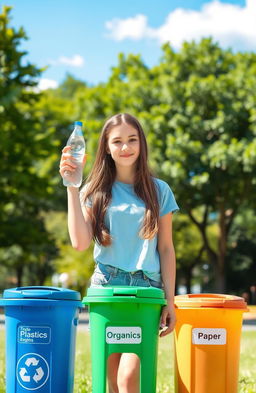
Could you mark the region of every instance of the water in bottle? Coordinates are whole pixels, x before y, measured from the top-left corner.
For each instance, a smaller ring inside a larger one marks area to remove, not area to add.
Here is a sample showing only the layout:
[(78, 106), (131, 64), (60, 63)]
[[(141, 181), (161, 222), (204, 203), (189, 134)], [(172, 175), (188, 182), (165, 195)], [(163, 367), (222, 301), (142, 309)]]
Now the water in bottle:
[(82, 184), (83, 167), (82, 162), (83, 164), (83, 160), (85, 153), (85, 141), (83, 137), (82, 128), (82, 122), (76, 121), (75, 123), (75, 127), (67, 142), (67, 146), (71, 146), (70, 152), (73, 158), (74, 163), (77, 165), (74, 172), (69, 171), (65, 171), (63, 181), (64, 186), (78, 187)]

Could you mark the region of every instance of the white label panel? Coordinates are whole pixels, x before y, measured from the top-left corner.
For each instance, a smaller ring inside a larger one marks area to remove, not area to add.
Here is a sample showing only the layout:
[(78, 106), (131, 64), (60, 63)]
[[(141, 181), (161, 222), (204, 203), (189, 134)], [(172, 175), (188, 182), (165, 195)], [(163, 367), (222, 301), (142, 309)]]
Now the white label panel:
[(192, 329), (192, 344), (211, 345), (225, 345), (226, 343), (226, 329), (222, 328), (196, 328)]
[(115, 327), (110, 327), (110, 326), (106, 328), (106, 342), (109, 344), (140, 344), (142, 340), (142, 335), (141, 328), (139, 327), (119, 327), (121, 326)]

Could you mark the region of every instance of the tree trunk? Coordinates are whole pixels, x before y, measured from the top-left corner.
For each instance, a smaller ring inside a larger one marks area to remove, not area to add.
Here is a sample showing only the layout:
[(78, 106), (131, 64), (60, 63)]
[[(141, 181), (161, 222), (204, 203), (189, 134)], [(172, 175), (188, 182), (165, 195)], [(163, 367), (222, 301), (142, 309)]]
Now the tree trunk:
[(221, 203), (219, 214), (220, 214), (219, 219), (219, 228), (218, 251), (218, 255), (216, 269), (216, 283), (215, 288), (217, 292), (221, 293), (225, 293), (226, 289), (225, 265), (225, 261), (227, 249), (227, 243), (226, 220), (224, 203)]
[(18, 287), (22, 286), (23, 271), (23, 267), (22, 262), (21, 263), (16, 269), (17, 285)]
[(191, 292), (191, 287), (192, 273), (192, 269), (188, 268), (187, 270), (186, 268), (185, 275), (185, 282), (187, 294), (190, 294)]
[(217, 264), (216, 262), (213, 266), (214, 283), (214, 287), (213, 292), (215, 293), (224, 294), (226, 289), (226, 282), (225, 275), (225, 271), (223, 271), (224, 266), (222, 261), (219, 260), (220, 256), (218, 256)]
[(237, 207), (233, 209), (226, 210), (225, 205), (224, 199), (223, 198), (219, 200), (219, 228), (218, 251), (217, 253), (212, 249), (209, 243), (206, 228), (207, 230), (207, 222), (208, 208), (206, 205), (205, 211), (204, 218), (201, 222), (197, 221), (193, 215), (191, 210), (188, 209), (188, 214), (192, 221), (198, 228), (201, 234), (204, 247), (205, 251), (207, 252), (208, 260), (213, 267), (215, 283), (215, 292), (221, 293), (225, 293), (226, 289), (226, 274), (225, 267), (227, 248), (227, 243), (228, 235), (232, 225), (233, 221), (238, 209)]

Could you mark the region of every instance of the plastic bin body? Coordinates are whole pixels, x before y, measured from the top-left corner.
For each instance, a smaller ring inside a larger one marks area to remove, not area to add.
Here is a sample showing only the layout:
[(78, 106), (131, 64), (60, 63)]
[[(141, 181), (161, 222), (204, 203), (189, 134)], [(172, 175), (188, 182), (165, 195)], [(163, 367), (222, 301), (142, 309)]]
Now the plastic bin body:
[(92, 364), (92, 393), (106, 393), (106, 385), (107, 361), (109, 355), (113, 353), (136, 353), (140, 359), (141, 364), (140, 381), (140, 393), (156, 393), (157, 359), (158, 340), (159, 330), (159, 323), (162, 306), (167, 303), (164, 298), (164, 294), (162, 290), (153, 288), (129, 287), (106, 287), (102, 288), (88, 288), (87, 297), (83, 299), (83, 303), (89, 305)]
[(241, 330), (242, 324), (242, 315), (246, 310), (246, 304), (242, 298), (226, 295), (200, 294), (196, 295), (175, 296), (177, 323), (175, 329), (175, 393), (237, 393), (238, 384)]
[(74, 380), (74, 366), (76, 331), (79, 309), (82, 305), (80, 301), (80, 293), (60, 288), (44, 287), (24, 287), (4, 291), (4, 298), (0, 300), (0, 305), (5, 307), (6, 341), (6, 393), (23, 393), (33, 391), (40, 393), (72, 393)]

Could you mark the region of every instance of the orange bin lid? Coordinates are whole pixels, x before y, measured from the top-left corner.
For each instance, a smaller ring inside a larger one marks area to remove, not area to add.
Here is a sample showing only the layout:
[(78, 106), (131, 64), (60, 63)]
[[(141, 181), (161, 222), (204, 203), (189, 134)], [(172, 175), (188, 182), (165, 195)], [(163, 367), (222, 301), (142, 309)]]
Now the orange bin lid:
[(243, 298), (241, 297), (230, 295), (220, 294), (202, 293), (200, 294), (191, 294), (181, 295), (175, 296), (175, 301), (174, 301), (176, 308), (225, 308), (234, 309), (247, 310), (247, 304)]

